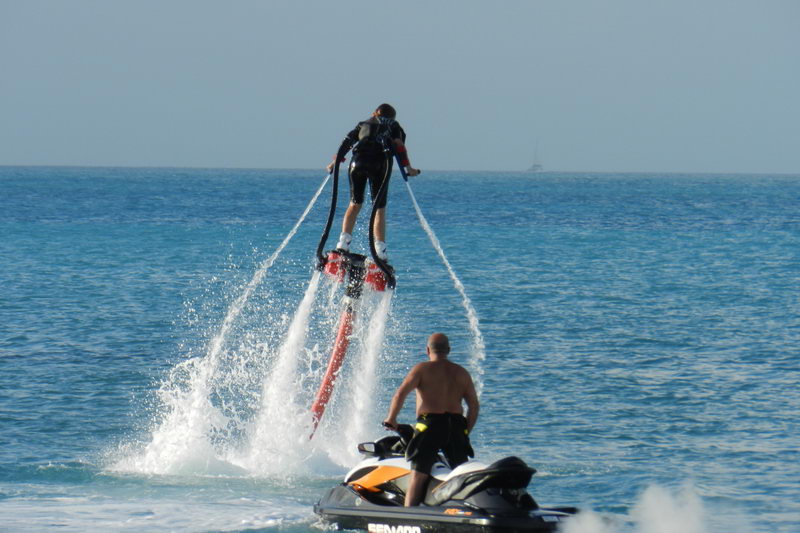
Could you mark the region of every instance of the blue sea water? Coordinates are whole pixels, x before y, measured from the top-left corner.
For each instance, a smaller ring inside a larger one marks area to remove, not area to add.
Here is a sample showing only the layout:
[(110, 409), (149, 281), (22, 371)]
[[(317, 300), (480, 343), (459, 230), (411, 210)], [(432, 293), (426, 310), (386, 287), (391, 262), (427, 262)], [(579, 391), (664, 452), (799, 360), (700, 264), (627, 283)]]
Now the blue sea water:
[[(319, 171), (0, 167), (0, 529), (80, 531), (319, 531), (311, 505), (348, 470), (356, 437), (383, 434), (379, 425), (393, 391), (408, 368), (423, 358), (426, 335), (439, 329), (451, 335), (454, 359), (472, 369), (481, 387), (482, 412), (472, 440), (481, 461), (516, 454), (538, 469), (530, 490), (541, 504), (574, 504), (588, 511), (573, 532), (797, 532), (800, 524), (800, 176), (427, 172), (411, 181), (413, 193), (470, 301), (466, 303), (417, 217), (405, 185), (396, 175), (389, 190), (389, 254), (399, 277), (378, 355), (359, 360), (371, 368), (368, 397), (331, 405), (330, 421), (307, 451), (281, 445), (301, 423), (293, 410), (266, 415), (263, 400), (278, 384), (297, 397), (314, 392), (319, 371), (298, 366), (275, 382), (278, 351), (291, 331), (305, 328), (292, 322), (312, 280), (314, 252), (328, 211), (330, 182), (295, 235), (267, 270), (264, 262), (284, 241), (324, 178)], [(331, 313), (317, 312), (303, 331), (331, 329)], [(485, 349), (476, 355), (472, 308)], [(305, 350), (325, 360), (329, 346), (312, 344)], [(366, 224), (356, 227), (363, 250)]]

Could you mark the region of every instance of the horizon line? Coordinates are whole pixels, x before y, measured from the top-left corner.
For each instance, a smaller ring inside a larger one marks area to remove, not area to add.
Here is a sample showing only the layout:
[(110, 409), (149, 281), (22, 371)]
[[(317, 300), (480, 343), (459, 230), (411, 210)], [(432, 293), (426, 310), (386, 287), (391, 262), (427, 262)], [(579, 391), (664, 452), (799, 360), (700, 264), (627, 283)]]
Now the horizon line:
[[(744, 171), (737, 172), (727, 171), (639, 170), (550, 170), (532, 171), (525, 169), (516, 170), (502, 169), (481, 169), (477, 170), (459, 169), (429, 169), (428, 172), (457, 172), (480, 173), (510, 173), (527, 174), (533, 176), (539, 175), (566, 174), (667, 174), (671, 175), (682, 174), (711, 175), (759, 175), (782, 176), (800, 176), (800, 172)], [(77, 169), (81, 168), (94, 169), (178, 169), (201, 170), (283, 171), (316, 171), (325, 172), (324, 168), (317, 169), (310, 167), (261, 167), (239, 166), (189, 166), (167, 165), (123, 165), (79, 164), (10, 164), (0, 163), (0, 168), (70, 168)], [(422, 174), (426, 174), (424, 168)]]

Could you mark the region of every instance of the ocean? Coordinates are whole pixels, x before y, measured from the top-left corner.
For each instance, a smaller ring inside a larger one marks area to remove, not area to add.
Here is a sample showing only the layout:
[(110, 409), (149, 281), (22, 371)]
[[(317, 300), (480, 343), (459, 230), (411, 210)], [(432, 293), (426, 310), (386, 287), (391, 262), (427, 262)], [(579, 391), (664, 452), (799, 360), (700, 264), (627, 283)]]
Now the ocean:
[[(537, 469), (529, 490), (542, 505), (575, 505), (585, 512), (567, 527), (568, 533), (798, 532), (800, 522), (800, 176), (576, 173), (425, 172), (406, 186), (397, 174), (391, 182), (388, 215), (389, 258), (398, 273), (395, 293), (366, 294), (352, 346), (332, 400), (314, 439), (308, 439), (308, 408), (324, 371), (341, 305), (340, 287), (315, 272), (315, 253), (329, 210), (331, 184), (319, 170), (236, 170), (169, 168), (0, 167), (0, 531), (322, 531), (311, 506), (358, 459), (354, 444), (386, 434), (380, 426), (392, 394), (409, 368), (423, 359), (426, 336), (437, 330), (450, 335), (453, 358), (470, 370), (481, 392), (482, 412), (472, 437), (477, 458), (484, 462), (515, 454)], [(368, 214), (366, 206), (355, 232), (354, 250), (365, 250)], [(333, 247), (347, 194), (346, 177), (340, 185), (340, 207), (327, 248)], [(411, 421), (413, 404), (408, 400), (401, 419)]]

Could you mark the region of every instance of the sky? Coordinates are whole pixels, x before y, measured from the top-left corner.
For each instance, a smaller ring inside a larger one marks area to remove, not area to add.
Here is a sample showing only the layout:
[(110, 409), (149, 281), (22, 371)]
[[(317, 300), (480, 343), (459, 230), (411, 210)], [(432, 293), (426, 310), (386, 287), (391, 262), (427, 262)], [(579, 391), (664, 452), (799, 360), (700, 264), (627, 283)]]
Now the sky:
[(515, 171), (527, 169), (536, 158), (549, 171), (625, 172), (800, 173), (800, 0), (404, 0), (400, 2), (332, 0), (0, 0), (0, 165), (151, 166), (250, 168), (324, 168), (346, 133), (384, 101), (393, 104), (408, 135), (408, 151), (414, 167), (435, 170)]

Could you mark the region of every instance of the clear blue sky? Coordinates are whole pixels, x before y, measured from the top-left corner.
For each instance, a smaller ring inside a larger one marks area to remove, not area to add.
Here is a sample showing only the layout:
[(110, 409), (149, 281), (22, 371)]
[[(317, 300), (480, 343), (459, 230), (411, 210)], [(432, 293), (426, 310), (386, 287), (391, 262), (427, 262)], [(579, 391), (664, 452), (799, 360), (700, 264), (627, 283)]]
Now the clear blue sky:
[(328, 162), (345, 133), (383, 101), (393, 103), (407, 132), (412, 163), (422, 169), (523, 170), (532, 163), (537, 142), (540, 160), (548, 170), (800, 173), (800, 3), (796, 0), (501, 0), (404, 0), (400, 2), (308, 0), (209, 1), (205, 0), (0, 0), (0, 164), (321, 168)]

